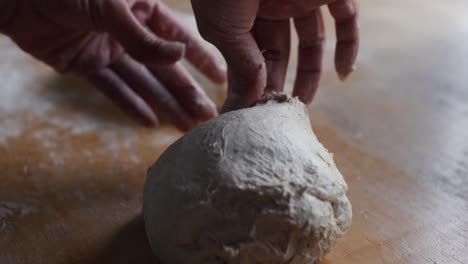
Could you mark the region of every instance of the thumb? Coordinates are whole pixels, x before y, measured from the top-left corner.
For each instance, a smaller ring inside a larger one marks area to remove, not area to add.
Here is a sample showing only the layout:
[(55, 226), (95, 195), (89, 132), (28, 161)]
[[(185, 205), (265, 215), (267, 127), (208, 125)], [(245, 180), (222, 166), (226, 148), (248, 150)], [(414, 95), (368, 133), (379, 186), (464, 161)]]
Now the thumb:
[[(102, 20), (100, 24), (103, 30), (107, 32), (120, 42), (128, 54), (137, 60), (145, 64), (155, 65), (170, 64), (176, 62), (184, 56), (185, 48), (184, 44), (177, 42), (172, 42), (161, 39), (149, 31), (138, 19), (132, 12), (128, 3), (123, 0), (108, 0), (106, 1), (92, 1), (98, 5), (102, 5), (98, 8)], [(146, 4), (150, 8), (149, 4), (145, 2), (139, 2), (138, 5)]]

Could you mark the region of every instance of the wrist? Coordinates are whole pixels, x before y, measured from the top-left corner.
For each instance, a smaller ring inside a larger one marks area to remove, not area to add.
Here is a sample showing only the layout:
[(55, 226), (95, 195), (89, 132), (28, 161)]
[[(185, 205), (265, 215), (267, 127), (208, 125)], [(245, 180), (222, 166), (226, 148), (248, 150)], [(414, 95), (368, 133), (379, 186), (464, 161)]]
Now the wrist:
[(17, 12), (20, 0), (0, 0), (0, 31), (1, 33), (5, 32), (6, 28), (12, 23)]

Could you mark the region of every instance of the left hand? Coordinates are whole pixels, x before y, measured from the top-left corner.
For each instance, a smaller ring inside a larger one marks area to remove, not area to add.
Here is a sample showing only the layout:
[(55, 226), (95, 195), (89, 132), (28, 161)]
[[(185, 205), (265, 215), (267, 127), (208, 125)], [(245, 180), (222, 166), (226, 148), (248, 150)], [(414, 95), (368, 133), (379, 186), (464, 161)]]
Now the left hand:
[(165, 116), (181, 130), (190, 130), (200, 121), (209, 119), (216, 115), (216, 109), (213, 103), (188, 72), (180, 63), (174, 64), (185, 54), (187, 59), (211, 80), (221, 83), (225, 81), (225, 72), (216, 62), (215, 56), (206, 46), (202, 39), (196, 36), (179, 22), (169, 8), (158, 0), (155, 5), (149, 0), (9, 0), (17, 3), (17, 7), (11, 22), (0, 29), (5, 33), (25, 51), (62, 73), (71, 73), (89, 81), (123, 110), (148, 126), (155, 126), (158, 122), (157, 113)]

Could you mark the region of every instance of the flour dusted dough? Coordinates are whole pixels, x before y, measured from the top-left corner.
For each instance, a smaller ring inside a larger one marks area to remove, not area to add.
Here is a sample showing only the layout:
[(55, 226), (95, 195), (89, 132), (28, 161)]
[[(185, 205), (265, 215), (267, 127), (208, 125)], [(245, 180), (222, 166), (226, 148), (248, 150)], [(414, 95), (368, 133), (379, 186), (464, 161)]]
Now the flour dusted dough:
[(326, 254), (349, 227), (351, 220), (351, 206), (346, 196), (347, 186), (336, 166), (331, 155), (318, 141), (311, 128), (306, 108), (299, 100), (276, 94), (255, 107), (228, 113), (206, 123), (180, 139), (167, 150), (149, 171), (144, 194), (144, 215), (147, 233), (154, 252), (163, 264), (305, 264), (314, 263)]

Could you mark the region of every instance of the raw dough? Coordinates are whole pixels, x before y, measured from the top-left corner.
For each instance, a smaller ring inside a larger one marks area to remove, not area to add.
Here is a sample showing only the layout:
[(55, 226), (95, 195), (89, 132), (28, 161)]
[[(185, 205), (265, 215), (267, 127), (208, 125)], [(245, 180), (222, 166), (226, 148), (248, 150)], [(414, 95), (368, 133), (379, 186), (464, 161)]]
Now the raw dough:
[(149, 171), (144, 194), (144, 215), (147, 232), (153, 251), (163, 264), (281, 264), (307, 264), (317, 262), (334, 246), (336, 242), (348, 229), (351, 221), (351, 206), (346, 196), (347, 186), (342, 176), (336, 167), (331, 154), (319, 143), (311, 128), (306, 108), (299, 100), (289, 98), (284, 95), (274, 95), (252, 108), (228, 113), (206, 123), (180, 139), (167, 150)]

